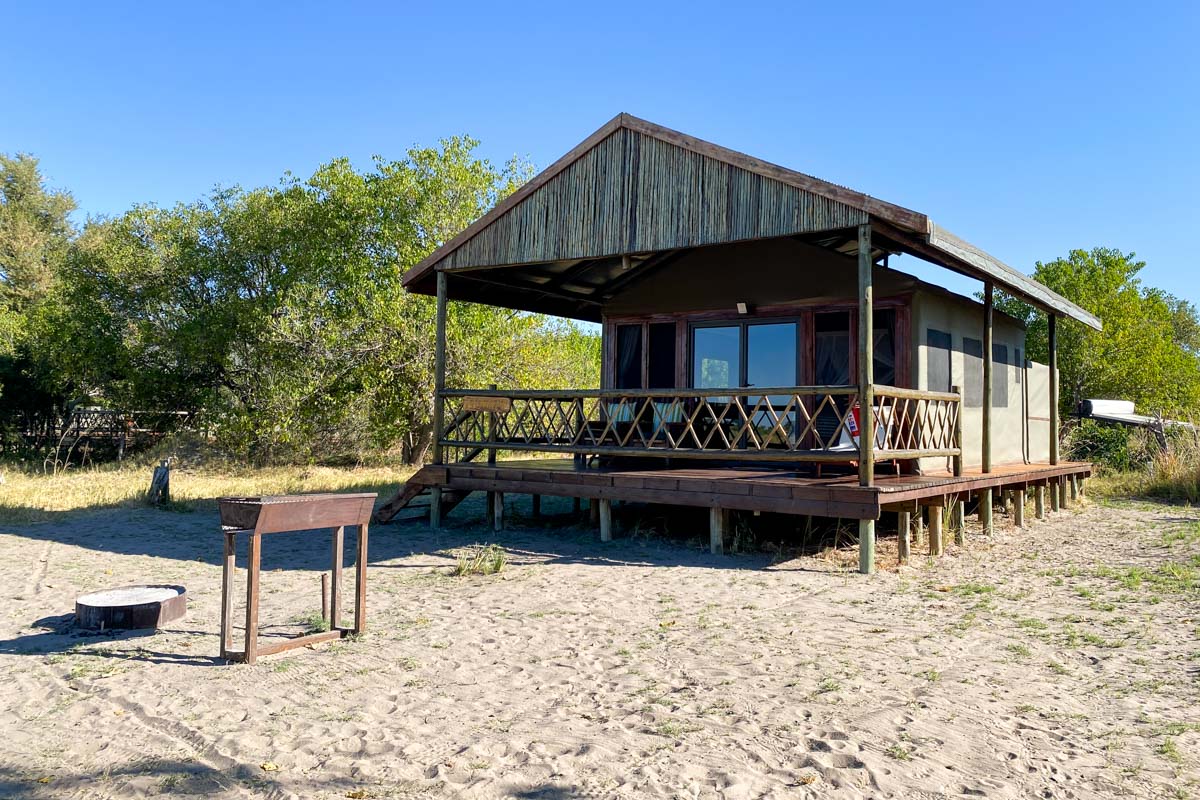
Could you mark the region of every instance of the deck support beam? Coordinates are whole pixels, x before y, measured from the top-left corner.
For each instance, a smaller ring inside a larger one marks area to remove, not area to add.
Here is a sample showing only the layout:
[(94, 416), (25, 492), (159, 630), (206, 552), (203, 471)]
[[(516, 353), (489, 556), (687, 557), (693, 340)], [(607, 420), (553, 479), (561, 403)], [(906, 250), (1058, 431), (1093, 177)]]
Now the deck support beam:
[(955, 543), (960, 546), (965, 546), (966, 542), (965, 505), (966, 501), (969, 496), (967, 492), (956, 496), (951, 507), (950, 517), (948, 524), (953, 531), (954, 535)]
[(434, 487), (430, 489), (430, 501), (429, 510), (430, 528), (436, 530), (441, 528), (442, 520), (442, 489), (439, 487)]
[(979, 491), (978, 517), (982, 530), (984, 536), (991, 536), (993, 533), (993, 491), (990, 487)]
[(492, 497), (492, 523), (493, 531), (500, 532), (504, 530), (504, 493), (497, 491), (491, 493)]
[(941, 556), (943, 553), (943, 509), (941, 505), (932, 506), (928, 506), (929, 522), (928, 532), (929, 540), (929, 554), (932, 556)]
[(900, 511), (898, 514), (898, 559), (900, 564), (908, 564), (911, 552), (911, 542), (912, 516), (909, 511)]
[(876, 524), (874, 519), (864, 519), (859, 521), (859, 572), (863, 574), (873, 574), (875, 570), (875, 543)]
[(1026, 493), (1024, 488), (1018, 488), (1013, 491), (1013, 521), (1016, 528), (1025, 528), (1025, 513)]
[(729, 526), (730, 513), (726, 508), (710, 507), (710, 553), (719, 555), (724, 553), (724, 544)]
[(597, 501), (593, 501), (593, 505), (598, 509), (598, 518), (600, 530), (600, 538), (602, 542), (608, 542), (612, 541), (612, 523), (611, 500), (607, 499), (600, 499)]
[[(861, 486), (872, 486), (874, 479), (874, 447), (875, 441), (873, 371), (873, 270), (871, 236), (871, 225), (858, 225), (858, 287), (859, 291), (858, 328), (858, 358), (860, 419), (859, 444), (859, 481)], [(873, 554), (874, 527), (872, 522), (871, 528), (872, 558)], [(860, 543), (866, 530), (860, 524)]]

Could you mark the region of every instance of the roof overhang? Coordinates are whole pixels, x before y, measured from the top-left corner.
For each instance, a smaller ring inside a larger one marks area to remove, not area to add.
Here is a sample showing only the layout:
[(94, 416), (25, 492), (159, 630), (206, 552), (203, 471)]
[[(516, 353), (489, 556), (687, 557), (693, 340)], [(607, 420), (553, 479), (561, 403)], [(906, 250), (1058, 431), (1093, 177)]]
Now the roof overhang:
[[(809, 217), (773, 233), (810, 237), (823, 229), (832, 232), (870, 222), (876, 252), (902, 252), (992, 285), (1049, 314), (1067, 317), (1100, 331), (1103, 323), (1094, 315), (979, 248), (941, 228), (926, 215), (811, 176), (775, 165), (622, 113), (408, 271), (403, 278), (404, 287), (417, 293), (434, 294), (436, 270), (463, 276), (453, 282), (452, 298), (596, 321), (607, 296), (691, 247), (764, 238), (762, 230), (727, 230), (724, 239), (677, 235), (675, 245), (651, 248), (633, 238), (616, 240), (610, 230), (607, 242), (572, 242), (573, 251), (554, 252), (539, 241), (538, 247), (508, 246), (517, 237), (505, 227), (507, 216), (519, 212), (523, 203), (538, 204), (539, 191), (550, 192), (566, 181), (624, 181), (619, 212), (594, 197), (584, 196), (578, 213), (598, 217), (606, 214), (635, 216), (636, 204), (628, 175), (610, 176), (610, 172), (637, 170), (638, 151), (634, 139), (683, 153), (694, 160), (661, 169), (691, 170), (679, 184), (685, 188), (705, 181), (714, 170), (723, 170), (721, 187), (745, 175), (767, 187), (753, 197), (768, 196), (804, 206)], [(608, 161), (572, 169), (605, 148)], [(839, 249), (848, 255), (857, 248), (845, 240)], [(552, 215), (540, 208), (534, 226)], [(614, 135), (627, 131), (622, 145)]]

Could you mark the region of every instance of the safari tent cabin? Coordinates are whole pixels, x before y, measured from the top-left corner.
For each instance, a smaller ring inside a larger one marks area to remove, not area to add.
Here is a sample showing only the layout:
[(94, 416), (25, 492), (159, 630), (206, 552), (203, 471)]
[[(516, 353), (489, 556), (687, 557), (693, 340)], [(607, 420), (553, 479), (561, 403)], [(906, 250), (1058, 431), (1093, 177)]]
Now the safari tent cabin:
[[(469, 491), (487, 491), (500, 511), (504, 491), (588, 498), (598, 511), (602, 539), (609, 536), (608, 507), (613, 499), (709, 507), (714, 551), (720, 551), (730, 509), (859, 519), (863, 571), (873, 569), (875, 523), (884, 511), (900, 511), (902, 557), (907, 556), (907, 521), (924, 510), (937, 527), (949, 499), (977, 498), (985, 529), (990, 531), (993, 502), (1011, 492), (1022, 499), (1027, 488), (1057, 505), (1091, 466), (1060, 462), (1057, 450), (1057, 389), (1053, 362), (1056, 320), (1100, 328), (1097, 318), (914, 211), (621, 114), (412, 269), (403, 280), (408, 290), (438, 297), (434, 463), (422, 469), (380, 513), (384, 520), (419, 493), (429, 494), (432, 525)], [(445, 306), (452, 299), (598, 322), (604, 339), (601, 385), (560, 391), (445, 386)], [(1050, 316), (1051, 365), (1028, 362), (1022, 323), (993, 309), (997, 289), (1019, 298)], [(980, 281), (982, 301), (950, 292), (899, 270), (902, 259), (918, 259)]]

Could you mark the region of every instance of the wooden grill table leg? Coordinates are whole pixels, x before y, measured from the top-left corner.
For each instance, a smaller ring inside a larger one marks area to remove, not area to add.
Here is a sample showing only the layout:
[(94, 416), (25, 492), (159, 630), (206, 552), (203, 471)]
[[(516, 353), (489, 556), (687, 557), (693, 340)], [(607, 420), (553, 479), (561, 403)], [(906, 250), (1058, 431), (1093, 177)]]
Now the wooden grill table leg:
[[(224, 539), (221, 623), (221, 656), (229, 660), (253, 664), (258, 657), (363, 632), (366, 628), (366, 575), (368, 544), (368, 523), (377, 495), (372, 494), (331, 494), (220, 499), (219, 503)], [(333, 529), (329, 609), (330, 630), (262, 644), (258, 641), (262, 538), (267, 535), (313, 531)], [(246, 624), (244, 649), (240, 653), (232, 650), (233, 587), (235, 570), (236, 538), (239, 532), (249, 536), (245, 616)], [(358, 528), (355, 571), (355, 603), (353, 628), (341, 626), (341, 592), (345, 527)]]

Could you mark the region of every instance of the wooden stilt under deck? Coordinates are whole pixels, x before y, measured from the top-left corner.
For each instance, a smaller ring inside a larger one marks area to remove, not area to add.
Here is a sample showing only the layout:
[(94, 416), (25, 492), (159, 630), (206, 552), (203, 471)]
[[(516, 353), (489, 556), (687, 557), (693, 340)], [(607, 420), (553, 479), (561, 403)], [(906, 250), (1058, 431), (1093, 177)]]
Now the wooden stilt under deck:
[(441, 528), (442, 506), (442, 488), (435, 486), (430, 491), (430, 528), (435, 530)]
[(859, 572), (863, 574), (872, 574), (875, 570), (875, 520), (859, 520)]
[(1025, 510), (1026, 494), (1024, 488), (1018, 488), (1013, 491), (1013, 521), (1016, 528), (1023, 528), (1025, 524), (1024, 520)]
[(1060, 482), (1057, 478), (1049, 479), (1047, 487), (1050, 497), (1050, 511), (1057, 512), (1061, 510), (1061, 501)]
[(907, 511), (900, 511), (898, 514), (898, 559), (900, 564), (908, 564), (911, 552), (911, 531), (912, 525), (911, 512)]
[(979, 494), (979, 498), (978, 515), (983, 534), (990, 537), (993, 533), (993, 496), (992, 489), (988, 488), (983, 490)]
[(492, 524), (494, 532), (501, 532), (504, 527), (504, 493), (497, 491), (492, 493)]
[(612, 540), (612, 523), (611, 500), (607, 499), (600, 499), (598, 502), (598, 512), (601, 541), (608, 542)]
[(531, 515), (533, 519), (537, 520), (541, 518), (541, 495), (537, 494), (533, 494), (531, 497)]
[(1046, 489), (1045, 485), (1040, 484), (1034, 487), (1035, 513), (1036, 520), (1044, 520), (1046, 517)]
[(956, 496), (950, 509), (952, 509), (948, 523), (953, 531), (955, 543), (960, 546), (965, 546), (966, 542), (965, 507), (967, 496), (966, 494), (961, 494)]
[(729, 523), (729, 513), (726, 509), (714, 507), (710, 509), (710, 552), (714, 554), (724, 554), (724, 543), (727, 536)]
[(943, 553), (943, 510), (941, 505), (932, 505), (928, 507), (929, 521), (929, 554), (932, 556), (941, 556)]

